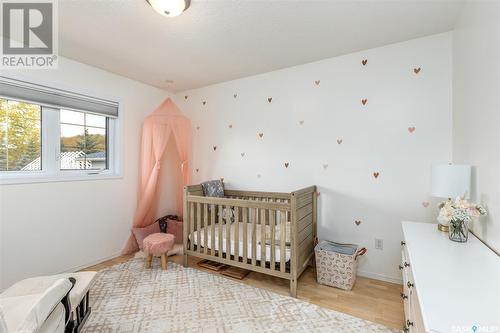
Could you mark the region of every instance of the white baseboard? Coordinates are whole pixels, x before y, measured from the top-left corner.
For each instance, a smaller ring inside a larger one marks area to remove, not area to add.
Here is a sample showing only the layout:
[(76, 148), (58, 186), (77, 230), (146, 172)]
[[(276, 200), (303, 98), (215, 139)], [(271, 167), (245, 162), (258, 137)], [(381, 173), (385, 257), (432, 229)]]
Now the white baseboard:
[(122, 252), (118, 252), (111, 255), (97, 259), (93, 261), (77, 266), (61, 271), (54, 274), (58, 274), (76, 272), (85, 268), (93, 266), (101, 263), (108, 260), (113, 259), (120, 256)]
[(399, 284), (403, 284), (402, 278), (396, 278), (376, 273), (362, 271), (358, 271), (357, 274), (359, 276), (374, 279), (392, 283)]
[[(100, 258), (82, 265), (77, 266), (63, 270), (64, 271), (55, 272), (52, 274), (46, 274), (49, 275), (53, 275), (65, 273), (69, 273), (76, 272), (80, 270), (103, 262), (108, 260), (113, 259), (121, 255), (121, 252), (117, 252), (108, 256)], [(1, 293), (7, 289), (7, 287), (3, 287), (5, 288), (0, 288), (0, 293)]]

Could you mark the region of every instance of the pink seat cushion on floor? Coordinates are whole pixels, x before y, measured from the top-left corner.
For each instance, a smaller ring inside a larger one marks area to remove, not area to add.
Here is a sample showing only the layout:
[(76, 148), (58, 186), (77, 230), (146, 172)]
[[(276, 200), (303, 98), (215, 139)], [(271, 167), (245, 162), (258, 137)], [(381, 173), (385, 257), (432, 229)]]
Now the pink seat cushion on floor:
[(183, 242), (183, 222), (181, 221), (172, 220), (168, 219), (167, 222), (167, 231), (169, 234), (173, 234), (175, 237), (175, 244), (182, 244)]
[(132, 232), (135, 237), (140, 250), (143, 250), (143, 240), (148, 236), (155, 233), (160, 233), (160, 227), (158, 222), (153, 223), (153, 224), (143, 228), (132, 228)]
[(155, 255), (160, 255), (167, 252), (172, 249), (175, 241), (175, 236), (171, 234), (159, 233), (155, 233), (146, 237), (143, 241), (143, 248), (144, 252)]

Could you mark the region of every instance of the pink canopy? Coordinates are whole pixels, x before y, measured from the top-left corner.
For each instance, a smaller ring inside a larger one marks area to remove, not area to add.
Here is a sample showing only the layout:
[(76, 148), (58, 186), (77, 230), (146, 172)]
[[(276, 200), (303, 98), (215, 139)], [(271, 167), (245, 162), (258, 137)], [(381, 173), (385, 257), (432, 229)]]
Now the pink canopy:
[[(184, 186), (188, 184), (190, 180), (189, 160), (191, 151), (191, 137), (192, 133), (190, 120), (181, 114), (180, 110), (170, 98), (167, 98), (153, 113), (146, 118), (143, 125), (141, 154), (139, 203), (134, 218), (133, 227), (143, 227), (153, 224), (155, 217), (155, 212), (159, 198), (157, 189), (159, 180), (160, 164), (171, 134), (172, 133), (174, 138), (181, 163), (181, 169), (183, 184)], [(129, 239), (123, 251), (124, 255), (138, 250), (138, 245), (132, 234)], [(177, 205), (178, 213), (182, 213), (182, 191), (178, 191), (177, 196)]]

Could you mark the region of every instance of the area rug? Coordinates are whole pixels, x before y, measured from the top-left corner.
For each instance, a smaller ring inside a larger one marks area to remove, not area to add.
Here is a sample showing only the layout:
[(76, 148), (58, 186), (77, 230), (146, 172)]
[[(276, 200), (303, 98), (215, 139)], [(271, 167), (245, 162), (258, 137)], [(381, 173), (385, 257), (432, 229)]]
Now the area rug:
[(398, 331), (367, 321), (262, 289), (250, 286), (219, 276), (169, 262), (167, 271), (161, 270), (156, 260), (152, 269), (146, 269), (143, 260), (137, 258), (101, 271), (91, 291), (91, 302), (92, 312), (82, 332), (116, 333), (141, 332), (155, 333), (170, 332), (360, 332), (365, 333), (394, 332)]

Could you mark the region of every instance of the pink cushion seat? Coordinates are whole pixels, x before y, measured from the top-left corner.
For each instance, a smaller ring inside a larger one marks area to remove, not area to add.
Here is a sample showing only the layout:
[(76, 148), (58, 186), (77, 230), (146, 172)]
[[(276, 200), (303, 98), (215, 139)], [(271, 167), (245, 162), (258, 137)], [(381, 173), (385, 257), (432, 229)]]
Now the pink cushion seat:
[(183, 222), (181, 221), (174, 220), (168, 219), (167, 222), (167, 232), (174, 235), (175, 237), (175, 244), (183, 244)]
[(155, 233), (146, 237), (143, 241), (143, 246), (144, 252), (155, 255), (160, 255), (166, 253), (172, 249), (175, 241), (175, 236), (171, 234), (159, 233)]
[(132, 228), (132, 232), (134, 235), (138, 244), (140, 250), (143, 250), (143, 240), (148, 236), (154, 233), (160, 233), (160, 228), (159, 223), (156, 222), (151, 225), (147, 226), (143, 228)]

